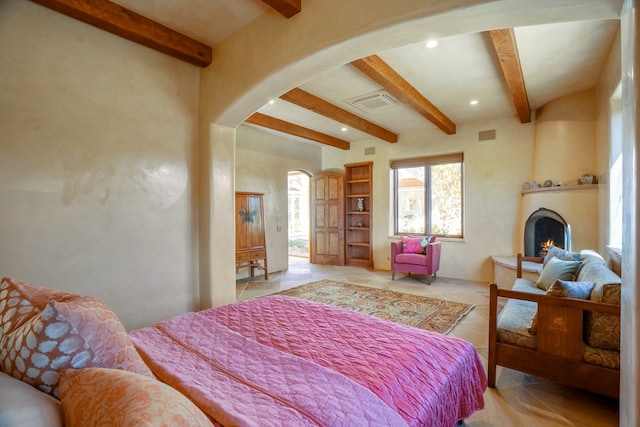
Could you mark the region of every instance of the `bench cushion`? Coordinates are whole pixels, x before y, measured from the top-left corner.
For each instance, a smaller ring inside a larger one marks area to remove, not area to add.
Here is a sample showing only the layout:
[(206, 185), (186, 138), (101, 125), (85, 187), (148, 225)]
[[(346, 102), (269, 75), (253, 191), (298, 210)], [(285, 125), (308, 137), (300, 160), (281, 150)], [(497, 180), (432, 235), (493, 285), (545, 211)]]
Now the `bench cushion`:
[(596, 348), (589, 346), (585, 344), (583, 350), (582, 360), (587, 363), (612, 369), (620, 370), (620, 354), (619, 350)]
[[(497, 326), (497, 340), (502, 343), (515, 345), (519, 347), (534, 349), (536, 348), (536, 336), (530, 332), (531, 322), (537, 311), (537, 303), (531, 301), (512, 299), (508, 299), (498, 317)], [(544, 291), (536, 287), (535, 282), (525, 278), (517, 278), (511, 290), (537, 294), (544, 294)]]

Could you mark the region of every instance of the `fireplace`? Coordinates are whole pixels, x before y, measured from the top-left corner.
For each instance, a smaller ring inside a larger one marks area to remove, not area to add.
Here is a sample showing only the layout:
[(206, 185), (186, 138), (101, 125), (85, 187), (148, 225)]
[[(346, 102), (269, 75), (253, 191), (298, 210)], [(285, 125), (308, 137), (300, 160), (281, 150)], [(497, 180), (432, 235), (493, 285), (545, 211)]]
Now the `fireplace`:
[(529, 216), (525, 224), (524, 239), (525, 256), (544, 257), (547, 252), (547, 248), (551, 245), (571, 251), (571, 237), (570, 226), (557, 212), (544, 208), (540, 208)]

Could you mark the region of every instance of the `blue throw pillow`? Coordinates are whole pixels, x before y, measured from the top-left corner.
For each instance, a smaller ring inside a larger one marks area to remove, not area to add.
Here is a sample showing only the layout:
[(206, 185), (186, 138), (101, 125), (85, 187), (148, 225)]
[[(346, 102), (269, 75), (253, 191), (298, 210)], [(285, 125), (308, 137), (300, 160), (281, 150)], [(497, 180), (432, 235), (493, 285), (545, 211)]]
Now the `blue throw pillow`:
[(420, 243), (421, 245), (421, 246), (426, 248), (431, 242), (431, 236), (424, 236)]
[(581, 267), (582, 263), (581, 261), (563, 261), (553, 256), (544, 267), (536, 284), (537, 287), (546, 291), (550, 288), (553, 283), (557, 280), (573, 281), (579, 268)]

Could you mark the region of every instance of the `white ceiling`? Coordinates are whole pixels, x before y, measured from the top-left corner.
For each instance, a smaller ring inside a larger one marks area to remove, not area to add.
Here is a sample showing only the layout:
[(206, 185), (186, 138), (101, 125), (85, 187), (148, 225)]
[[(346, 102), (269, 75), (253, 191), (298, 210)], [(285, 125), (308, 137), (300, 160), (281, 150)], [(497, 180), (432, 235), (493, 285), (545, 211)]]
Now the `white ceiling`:
[[(376, 53), (388, 64), (457, 125), (477, 121), (516, 116), (515, 109), (487, 34), (483, 33), (472, 33), (440, 39), (437, 48), (427, 49), (422, 42)], [(531, 111), (556, 98), (592, 88), (595, 84), (619, 25), (618, 20), (593, 20), (514, 28), (514, 31)], [(182, 0), (178, 2), (162, 0), (113, 0), (121, 5), (213, 47), (234, 32), (262, 14), (275, 12), (260, 0)], [(402, 103), (366, 113), (343, 100), (381, 90), (380, 86), (359, 72), (347, 63), (304, 84), (299, 88), (398, 134), (411, 129), (434, 127), (430, 122)], [(370, 136), (354, 129), (342, 133), (341, 124), (277, 98), (274, 103), (263, 107), (259, 112), (352, 142)], [(477, 105), (468, 104), (473, 99), (479, 100)]]

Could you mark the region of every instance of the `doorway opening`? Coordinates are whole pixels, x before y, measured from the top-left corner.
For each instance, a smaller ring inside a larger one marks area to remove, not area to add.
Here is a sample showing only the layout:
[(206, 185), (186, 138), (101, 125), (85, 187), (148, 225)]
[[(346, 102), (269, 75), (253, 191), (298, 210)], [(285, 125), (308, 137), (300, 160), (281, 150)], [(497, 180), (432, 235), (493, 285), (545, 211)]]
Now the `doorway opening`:
[(310, 237), (310, 176), (307, 172), (301, 171), (292, 171), (288, 173), (288, 252), (290, 256), (309, 258), (310, 254), (309, 235)]

